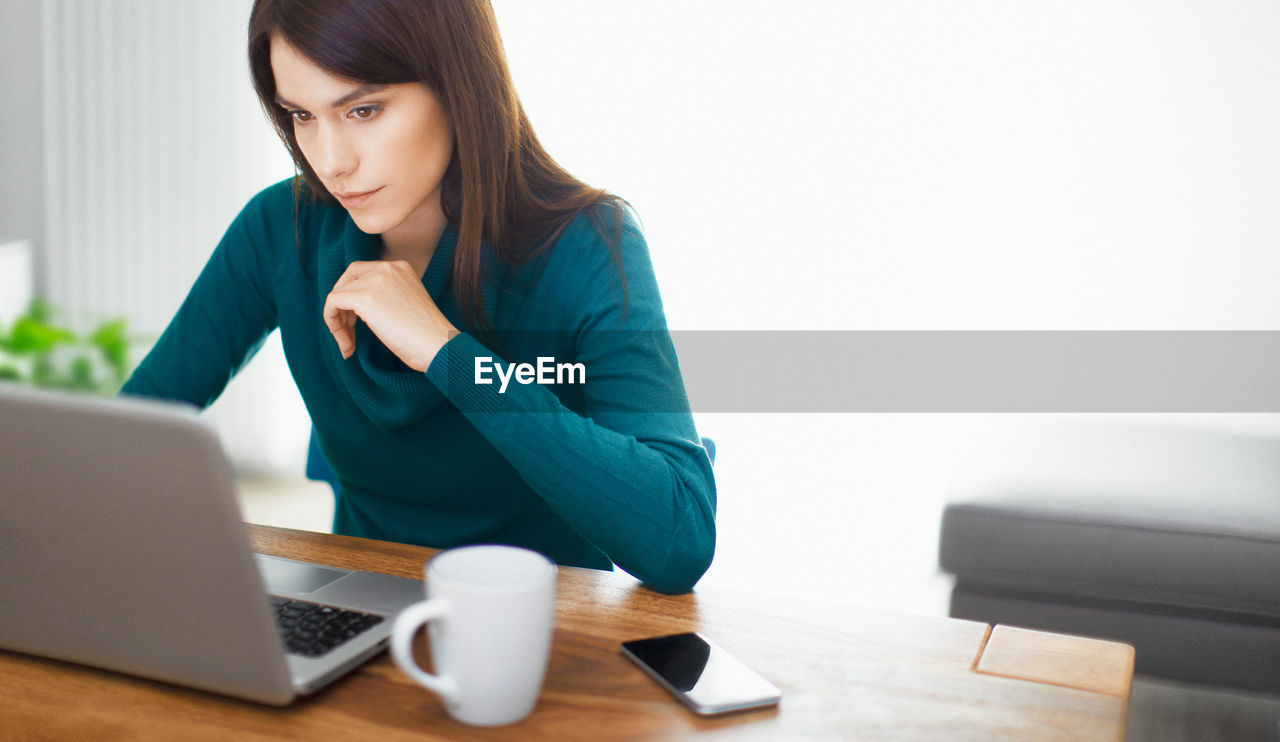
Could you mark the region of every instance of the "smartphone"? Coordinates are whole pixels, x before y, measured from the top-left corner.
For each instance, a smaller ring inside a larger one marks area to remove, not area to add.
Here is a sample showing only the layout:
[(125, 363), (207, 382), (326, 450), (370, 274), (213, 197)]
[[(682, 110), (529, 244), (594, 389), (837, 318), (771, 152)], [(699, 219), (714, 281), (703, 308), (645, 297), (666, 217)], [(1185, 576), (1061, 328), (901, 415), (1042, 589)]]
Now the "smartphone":
[(774, 705), (780, 702), (780, 690), (746, 665), (697, 633), (682, 633), (673, 635), (626, 642), (621, 645), (622, 653), (634, 661), (660, 684), (696, 713), (710, 715)]

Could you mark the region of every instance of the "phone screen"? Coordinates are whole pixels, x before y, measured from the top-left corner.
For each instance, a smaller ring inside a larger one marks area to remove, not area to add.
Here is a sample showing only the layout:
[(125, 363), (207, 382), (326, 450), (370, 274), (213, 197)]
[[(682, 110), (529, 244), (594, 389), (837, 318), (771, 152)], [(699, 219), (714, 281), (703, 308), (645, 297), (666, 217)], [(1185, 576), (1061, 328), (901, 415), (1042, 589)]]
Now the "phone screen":
[(622, 643), (622, 651), (680, 699), (700, 714), (712, 714), (776, 704), (780, 698), (779, 690), (749, 667), (697, 633), (684, 633)]

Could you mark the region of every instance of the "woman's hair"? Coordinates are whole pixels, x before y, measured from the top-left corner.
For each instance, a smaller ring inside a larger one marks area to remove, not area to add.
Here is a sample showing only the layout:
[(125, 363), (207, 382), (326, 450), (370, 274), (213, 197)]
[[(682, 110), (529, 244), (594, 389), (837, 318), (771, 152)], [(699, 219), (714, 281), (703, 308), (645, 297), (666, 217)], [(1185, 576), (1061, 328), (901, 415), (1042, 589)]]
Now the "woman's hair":
[(423, 83), (433, 90), (444, 105), (454, 130), (454, 148), (441, 185), (442, 208), (447, 219), (460, 230), (453, 266), (453, 279), (465, 317), (484, 334), (492, 332), (481, 300), (481, 244), (486, 241), (508, 265), (524, 262), (552, 244), (575, 215), (587, 210), (604, 233), (596, 204), (614, 203), (613, 238), (607, 241), (615, 261), (621, 269), (617, 248), (621, 227), (621, 204), (610, 193), (584, 185), (561, 168), (541, 146), (515, 93), (493, 10), (488, 0), (254, 0), (248, 31), (249, 67), (260, 102), (316, 200), (336, 204), (300, 151), (288, 112), (276, 102), (275, 80), (270, 62), (270, 39), (276, 32), (316, 65), (337, 77), (373, 84)]

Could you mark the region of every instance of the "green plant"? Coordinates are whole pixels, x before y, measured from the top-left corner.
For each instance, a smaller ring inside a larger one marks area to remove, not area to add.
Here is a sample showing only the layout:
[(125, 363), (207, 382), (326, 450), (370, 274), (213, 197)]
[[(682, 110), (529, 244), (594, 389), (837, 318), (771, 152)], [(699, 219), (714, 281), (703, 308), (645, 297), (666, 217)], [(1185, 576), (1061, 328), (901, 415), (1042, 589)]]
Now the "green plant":
[(127, 320), (117, 318), (101, 322), (86, 334), (81, 335), (69, 328), (54, 322), (53, 311), (47, 302), (36, 300), (13, 323), (7, 332), (0, 326), (0, 381), (13, 381), (37, 386), (106, 394), (117, 392), (130, 372), (129, 353), (129, 339), (126, 334)]

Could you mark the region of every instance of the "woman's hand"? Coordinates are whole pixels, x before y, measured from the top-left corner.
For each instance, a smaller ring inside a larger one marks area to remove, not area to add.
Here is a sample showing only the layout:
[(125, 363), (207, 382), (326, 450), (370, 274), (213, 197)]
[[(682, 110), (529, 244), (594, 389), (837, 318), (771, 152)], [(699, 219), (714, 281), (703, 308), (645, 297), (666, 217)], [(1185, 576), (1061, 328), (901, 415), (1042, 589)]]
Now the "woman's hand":
[(357, 317), (365, 322), (386, 347), (411, 368), (425, 372), (437, 353), (458, 331), (440, 311), (409, 264), (404, 261), (351, 262), (326, 299), (323, 315), (344, 359), (350, 357), (355, 351), (355, 322)]

